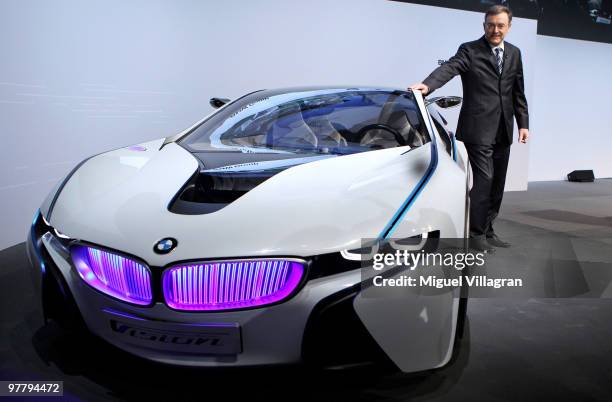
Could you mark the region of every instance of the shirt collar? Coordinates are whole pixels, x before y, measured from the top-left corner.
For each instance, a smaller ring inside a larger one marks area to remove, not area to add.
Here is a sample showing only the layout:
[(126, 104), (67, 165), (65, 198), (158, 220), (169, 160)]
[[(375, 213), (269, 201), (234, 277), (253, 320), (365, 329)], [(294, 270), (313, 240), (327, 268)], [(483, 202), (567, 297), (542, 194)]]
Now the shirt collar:
[(495, 53), (495, 48), (501, 48), (502, 52), (506, 51), (505, 50), (504, 45), (504, 41), (503, 41), (497, 46), (493, 46), (488, 42), (487, 42), (494, 53)]

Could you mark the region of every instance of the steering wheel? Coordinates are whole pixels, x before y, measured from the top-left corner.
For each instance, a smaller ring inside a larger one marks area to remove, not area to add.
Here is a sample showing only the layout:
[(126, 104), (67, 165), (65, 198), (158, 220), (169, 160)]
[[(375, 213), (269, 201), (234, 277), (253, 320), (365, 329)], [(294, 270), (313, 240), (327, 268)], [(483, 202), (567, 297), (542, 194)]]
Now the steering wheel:
[(371, 130), (383, 130), (388, 132), (392, 134), (399, 145), (403, 146), (407, 145), (406, 141), (397, 130), (387, 124), (375, 123), (374, 124), (370, 124), (363, 127), (359, 130), (357, 134), (357, 138), (364, 138), (365, 134), (366, 133)]

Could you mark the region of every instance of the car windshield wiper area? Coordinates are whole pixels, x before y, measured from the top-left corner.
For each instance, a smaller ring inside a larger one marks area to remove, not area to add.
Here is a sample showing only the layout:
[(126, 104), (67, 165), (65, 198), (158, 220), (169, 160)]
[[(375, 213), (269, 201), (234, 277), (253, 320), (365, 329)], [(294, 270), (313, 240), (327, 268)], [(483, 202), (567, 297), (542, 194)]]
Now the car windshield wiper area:
[(214, 172), (198, 171), (180, 190), (169, 205), (169, 211), (174, 213), (188, 215), (197, 215), (215, 212), (228, 205), (281, 170), (276, 170), (272, 170), (252, 172)]

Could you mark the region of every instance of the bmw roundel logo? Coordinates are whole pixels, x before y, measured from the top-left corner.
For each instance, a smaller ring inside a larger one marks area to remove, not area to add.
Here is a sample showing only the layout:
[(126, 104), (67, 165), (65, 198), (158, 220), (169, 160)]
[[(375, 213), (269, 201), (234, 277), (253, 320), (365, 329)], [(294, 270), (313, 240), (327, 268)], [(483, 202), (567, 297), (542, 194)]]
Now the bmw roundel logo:
[(154, 252), (158, 254), (167, 254), (171, 252), (171, 251), (175, 249), (178, 243), (176, 239), (172, 238), (166, 238), (159, 240), (154, 246)]

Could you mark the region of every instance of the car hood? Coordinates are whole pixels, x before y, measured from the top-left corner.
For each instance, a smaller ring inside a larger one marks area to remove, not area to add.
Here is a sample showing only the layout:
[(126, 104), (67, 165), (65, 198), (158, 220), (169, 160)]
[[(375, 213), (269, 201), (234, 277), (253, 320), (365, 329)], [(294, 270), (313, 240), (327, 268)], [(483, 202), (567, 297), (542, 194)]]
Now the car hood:
[[(50, 224), (67, 236), (137, 256), (153, 266), (163, 266), (172, 262), (196, 259), (271, 256), (308, 256), (359, 247), (362, 238), (376, 238), (426, 171), (431, 153), (429, 145), (406, 152), (408, 148), (402, 147), (310, 161), (281, 171), (218, 211), (203, 215), (181, 215), (169, 211), (169, 206), (179, 190), (200, 168), (198, 159), (176, 143), (170, 143), (159, 149), (164, 140), (158, 140), (101, 154), (88, 160), (71, 176), (56, 200)], [(178, 239), (178, 246), (169, 255), (157, 255), (153, 250), (155, 243), (166, 236)]]

